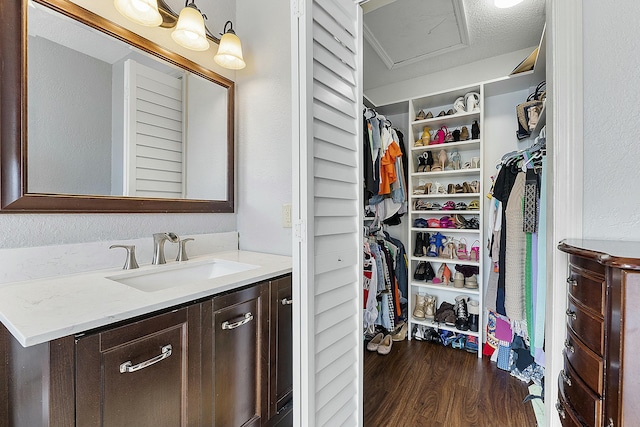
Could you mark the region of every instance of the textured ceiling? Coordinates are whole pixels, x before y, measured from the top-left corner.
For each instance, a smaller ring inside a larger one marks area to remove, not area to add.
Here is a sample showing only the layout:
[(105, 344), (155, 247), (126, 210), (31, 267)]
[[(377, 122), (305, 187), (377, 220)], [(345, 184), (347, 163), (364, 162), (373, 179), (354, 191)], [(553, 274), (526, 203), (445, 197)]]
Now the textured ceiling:
[[(490, 0), (371, 0), (369, 7), (365, 6), (364, 90), (369, 89), (428, 74), (537, 45), (540, 39), (545, 21), (544, 0), (527, 0), (509, 9), (497, 9)], [(454, 16), (461, 13), (465, 16)]]

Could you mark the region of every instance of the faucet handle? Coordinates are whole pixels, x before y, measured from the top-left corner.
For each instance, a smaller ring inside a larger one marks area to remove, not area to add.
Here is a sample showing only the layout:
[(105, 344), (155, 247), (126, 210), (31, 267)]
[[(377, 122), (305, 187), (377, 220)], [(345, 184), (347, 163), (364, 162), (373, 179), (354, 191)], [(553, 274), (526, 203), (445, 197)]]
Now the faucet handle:
[(120, 245), (114, 244), (109, 247), (109, 249), (116, 248), (125, 248), (127, 251), (127, 257), (125, 263), (123, 267), (124, 270), (135, 269), (139, 268), (138, 264), (135, 257), (135, 245)]
[(177, 261), (186, 261), (189, 259), (187, 255), (186, 248), (185, 249), (186, 242), (194, 240), (193, 238), (187, 238), (185, 239), (181, 239), (179, 242), (179, 247), (178, 254), (176, 260)]

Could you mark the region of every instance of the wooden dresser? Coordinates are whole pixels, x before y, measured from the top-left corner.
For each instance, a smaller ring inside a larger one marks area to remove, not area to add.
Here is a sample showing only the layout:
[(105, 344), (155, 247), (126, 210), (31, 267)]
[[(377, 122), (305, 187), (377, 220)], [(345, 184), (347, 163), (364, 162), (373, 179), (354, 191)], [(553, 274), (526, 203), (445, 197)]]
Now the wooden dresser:
[(567, 282), (566, 337), (564, 347), (564, 368), (559, 375), (558, 399), (556, 406), (563, 426), (602, 426), (611, 427), (640, 425), (640, 242), (631, 242), (588, 240), (563, 240), (558, 248), (569, 255), (569, 268)]

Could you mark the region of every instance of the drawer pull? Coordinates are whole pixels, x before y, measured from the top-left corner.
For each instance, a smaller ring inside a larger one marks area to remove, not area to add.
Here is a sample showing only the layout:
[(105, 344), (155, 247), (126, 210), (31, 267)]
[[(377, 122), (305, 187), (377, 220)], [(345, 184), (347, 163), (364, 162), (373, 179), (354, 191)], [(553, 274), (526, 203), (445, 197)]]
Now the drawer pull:
[(576, 352), (575, 351), (574, 346), (570, 344), (569, 340), (567, 338), (564, 342), (564, 347), (572, 353)]
[(171, 356), (172, 352), (172, 347), (170, 344), (162, 347), (161, 354), (152, 358), (148, 360), (132, 366), (132, 362), (130, 361), (125, 362), (120, 365), (120, 373), (131, 373), (145, 368), (161, 361)]
[(555, 406), (555, 407), (558, 413), (562, 419), (566, 419), (566, 416), (565, 411), (562, 405), (558, 400)]
[(222, 323), (221, 328), (224, 330), (231, 330), (248, 323), (253, 320), (254, 316), (250, 312), (245, 314), (242, 320), (236, 322), (230, 323), (226, 321)]
[(574, 320), (576, 320), (576, 314), (575, 312), (570, 310), (571, 309), (567, 309), (566, 311), (566, 315)]
[(285, 298), (281, 300), (281, 304), (284, 305), (292, 305), (294, 300)]
[(570, 377), (566, 374), (564, 370), (561, 370), (560, 373), (564, 382), (570, 387), (572, 386), (572, 382)]
[(567, 281), (567, 284), (572, 286), (574, 287), (578, 285), (578, 284), (577, 280), (574, 279), (570, 277), (571, 278), (567, 278), (566, 283)]

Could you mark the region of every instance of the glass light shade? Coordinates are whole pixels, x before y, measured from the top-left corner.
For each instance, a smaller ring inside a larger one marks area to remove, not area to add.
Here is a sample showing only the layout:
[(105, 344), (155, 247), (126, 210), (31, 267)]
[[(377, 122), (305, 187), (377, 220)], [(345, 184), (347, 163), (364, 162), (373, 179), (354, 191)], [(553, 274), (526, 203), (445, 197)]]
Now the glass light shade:
[(496, 7), (501, 8), (508, 8), (516, 5), (522, 2), (524, 0), (494, 0), (494, 3)]
[(120, 13), (128, 19), (140, 25), (153, 27), (158, 26), (162, 23), (162, 17), (158, 10), (157, 0), (115, 0), (114, 4), (119, 13)]
[(214, 57), (215, 62), (221, 66), (230, 69), (236, 70), (244, 68), (246, 65), (243, 59), (241, 43), (239, 38), (233, 32), (227, 32), (221, 37), (217, 53)]
[(188, 49), (198, 51), (203, 51), (209, 49), (209, 43), (206, 38), (205, 31), (204, 20), (202, 14), (196, 9), (192, 7), (184, 7), (180, 13), (178, 21), (175, 29), (171, 34), (171, 36), (176, 43)]

